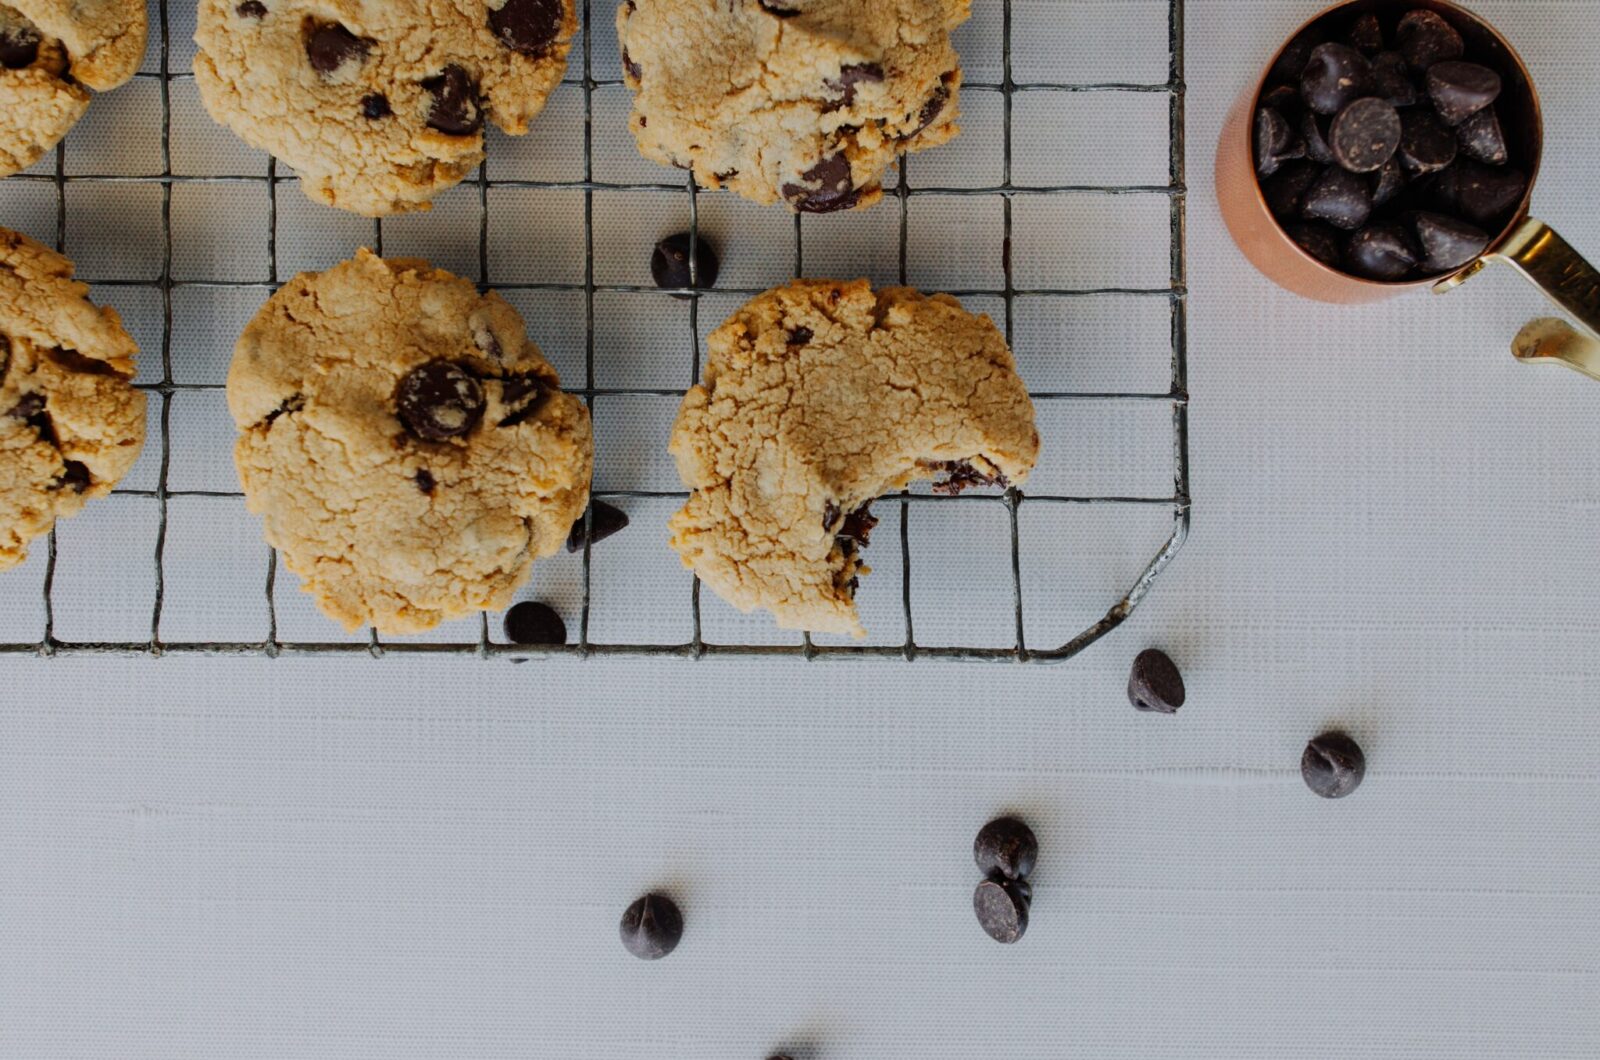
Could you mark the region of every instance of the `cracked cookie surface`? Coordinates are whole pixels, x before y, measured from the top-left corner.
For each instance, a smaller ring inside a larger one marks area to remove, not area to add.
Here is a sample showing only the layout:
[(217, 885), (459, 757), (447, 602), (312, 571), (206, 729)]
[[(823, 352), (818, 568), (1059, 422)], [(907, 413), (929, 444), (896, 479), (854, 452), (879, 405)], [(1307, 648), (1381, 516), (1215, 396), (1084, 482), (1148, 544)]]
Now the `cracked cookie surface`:
[(72, 280), (73, 266), (67, 259), (23, 235), (0, 228), (0, 571), (23, 562), (30, 540), (49, 531), (57, 519), (77, 514), (88, 500), (108, 494), (137, 459), (144, 439), (145, 395), (133, 387), (136, 348), (114, 309), (96, 307), (87, 300), (88, 286)]
[(125, 83), (136, 71), (145, 51), (147, 28), (144, 0), (12, 0), (0, 5), (0, 177), (26, 169), (56, 145), (86, 111), (93, 97), (89, 89), (105, 91)]
[(499, 296), (416, 259), (380, 259), (364, 249), (352, 260), (320, 274), (298, 275), (271, 298), (238, 340), (227, 386), (228, 405), (241, 434), (234, 453), (248, 507), (264, 519), (265, 536), (326, 614), (353, 630), (367, 622), (383, 633), (415, 633), (476, 611), (504, 609), (537, 560), (558, 551), (587, 504), (593, 457), (589, 414), (582, 402), (560, 391), (557, 374), (527, 337), (521, 316)]
[(858, 579), (868, 572), (861, 553), (873, 525), (869, 503), (919, 480), (935, 480), (935, 492), (954, 493), (976, 487), (1023, 484), (1038, 458), (1040, 442), (1030, 399), (1002, 335), (987, 316), (969, 314), (950, 296), (894, 287), (877, 292), (864, 281), (798, 281), (758, 296), (711, 334), (704, 382), (687, 392), (669, 444), (691, 498), (670, 521), (671, 543), (688, 566), (723, 599), (744, 611), (767, 608), (783, 628), (864, 636), (853, 598)]
[(626, 0), (616, 15), (625, 82), (636, 93), (630, 124), (642, 153), (655, 161), (690, 169), (701, 187), (727, 188), (764, 205), (781, 201), (802, 212), (827, 212), (871, 205), (882, 198), (882, 176), (897, 155), (942, 144), (956, 135), (961, 71), (949, 34), (969, 16), (968, 0)]
[(199, 0), (194, 71), (203, 102), (212, 116), (253, 146), (269, 152), (298, 171), (305, 194), (317, 201), (373, 217), (425, 209), (435, 194), (460, 182), (484, 158), (483, 131), (486, 120), (511, 134), (523, 134), (563, 75), (577, 20), (572, 0)]

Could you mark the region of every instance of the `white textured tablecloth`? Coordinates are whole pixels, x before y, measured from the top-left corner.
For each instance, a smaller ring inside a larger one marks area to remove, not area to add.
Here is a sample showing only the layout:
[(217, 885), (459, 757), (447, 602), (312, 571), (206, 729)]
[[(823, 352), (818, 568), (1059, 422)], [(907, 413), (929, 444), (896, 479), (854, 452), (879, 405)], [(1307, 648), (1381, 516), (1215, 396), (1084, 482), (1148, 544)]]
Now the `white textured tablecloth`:
[[(1540, 300), (1507, 275), (1490, 273), (1459, 294), (1359, 310), (1316, 309), (1275, 291), (1251, 272), (1224, 234), (1209, 187), (1214, 139), (1225, 109), (1260, 58), (1310, 9), (1303, 3), (1188, 0), (1194, 537), (1134, 621), (1065, 668), (588, 661), (517, 666), (437, 659), (7, 659), (0, 663), (0, 1056), (16, 1060), (517, 1058), (755, 1060), (783, 1048), (802, 1060), (1126, 1058), (1595, 1058), (1600, 1045), (1600, 383), (1512, 363), (1506, 341)], [(1480, 0), (1529, 58), (1547, 103), (1548, 152), (1536, 208), (1581, 247), (1600, 255), (1600, 4), (1592, 0)], [(1042, 839), (1033, 920), (1021, 945), (997, 947), (972, 922), (972, 833), (1002, 809), (1024, 814)], [(1369, 753), (1366, 784), (1349, 800), (1326, 804), (1303, 789), (1296, 764), (1308, 736), (1348, 726)], [(622, 907), (649, 887), (678, 895), (689, 925), (679, 953), (650, 966), (625, 955), (614, 934)], [(1190, 702), (1176, 719), (1134, 714), (1121, 691), (1130, 657), (1146, 644), (1163, 644), (1186, 670)], [(1106, 67), (1116, 69), (1115, 9), (1140, 19), (1149, 3), (1019, 3), (1019, 30), (1093, 19)], [(1062, 255), (1094, 255), (1096, 230), (1083, 229)]]

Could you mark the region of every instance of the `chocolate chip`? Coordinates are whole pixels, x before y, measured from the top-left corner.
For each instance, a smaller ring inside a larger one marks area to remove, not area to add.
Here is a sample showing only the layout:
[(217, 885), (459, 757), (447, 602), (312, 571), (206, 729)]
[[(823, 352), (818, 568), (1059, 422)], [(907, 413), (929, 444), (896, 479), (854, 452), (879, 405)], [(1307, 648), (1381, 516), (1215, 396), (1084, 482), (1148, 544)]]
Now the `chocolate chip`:
[(622, 63), (624, 68), (627, 73), (634, 81), (638, 81), (642, 79), (642, 67), (636, 62), (633, 59), (625, 46), (622, 51)]
[(1301, 138), (1304, 143), (1306, 157), (1315, 162), (1322, 164), (1332, 164), (1335, 160), (1323, 130), (1323, 124), (1326, 119), (1308, 110), (1302, 117), (1299, 128)]
[(1399, 112), (1389, 102), (1373, 97), (1366, 97), (1353, 102), (1343, 109), (1334, 120), (1329, 135), (1329, 145), (1337, 162), (1350, 171), (1363, 173), (1377, 171), (1393, 156), (1399, 144), (1402, 128)]
[(1442, 119), (1449, 125), (1457, 125), (1492, 104), (1500, 95), (1502, 88), (1501, 79), (1495, 71), (1476, 63), (1456, 61), (1434, 64), (1427, 72), (1427, 88), (1434, 105)]
[(501, 380), (501, 401), (507, 410), (506, 414), (498, 421), (497, 426), (503, 428), (513, 427), (521, 424), (536, 415), (549, 398), (550, 390), (540, 377), (530, 374), (520, 374), (506, 377)]
[(720, 261), (714, 249), (703, 234), (694, 241), (695, 276), (691, 276), (690, 262), (691, 250), (691, 233), (683, 232), (666, 237), (658, 242), (653, 251), (650, 264), (652, 276), (657, 286), (664, 289), (707, 289), (714, 286), (719, 273)]
[(1258, 106), (1274, 110), (1288, 118), (1299, 115), (1303, 108), (1303, 101), (1295, 88), (1287, 85), (1280, 85), (1262, 94)]
[(1262, 182), (1262, 191), (1270, 210), (1280, 218), (1299, 217), (1304, 195), (1321, 174), (1320, 168), (1307, 162), (1297, 161), (1286, 165), (1274, 176)]
[(1319, 29), (1312, 28), (1292, 39), (1278, 56), (1270, 72), (1269, 80), (1282, 82), (1298, 82), (1309, 61), (1313, 48), (1324, 39)]
[(1306, 144), (1296, 136), (1293, 129), (1285, 118), (1274, 110), (1263, 108), (1257, 111), (1255, 125), (1256, 168), (1260, 176), (1271, 176), (1287, 161), (1305, 157), (1307, 152)]
[(245, 0), (236, 6), (236, 16), (257, 19), (263, 19), (268, 13), (266, 6), (261, 0)]
[(980, 925), (989, 936), (998, 942), (1009, 944), (1017, 942), (1025, 934), (1029, 916), (1029, 899), (1018, 882), (1002, 878), (998, 880), (985, 880), (978, 885), (973, 897), (974, 910)]
[(814, 338), (814, 330), (804, 326), (799, 326), (790, 330), (787, 334), (787, 344), (793, 346), (804, 346), (810, 343)]
[(1130, 702), (1138, 711), (1174, 714), (1185, 704), (1186, 692), (1182, 675), (1175, 663), (1162, 651), (1153, 648), (1142, 651), (1135, 659), (1130, 674), (1127, 690)]
[(59, 445), (59, 441), (55, 432), (52, 419), (47, 411), (47, 399), (42, 395), (36, 393), (24, 394), (16, 405), (7, 413), (8, 417), (22, 420), (37, 433), (41, 441), (53, 446)]
[(825, 503), (822, 526), (825, 531), (831, 531), (838, 523), (842, 515), (842, 510), (835, 502), (829, 501)]
[(513, 644), (523, 646), (558, 646), (567, 644), (567, 633), (565, 625), (559, 614), (547, 605), (537, 602), (525, 601), (514, 606), (506, 613), (503, 624), (506, 639)]
[(1459, 32), (1436, 12), (1420, 9), (1411, 11), (1400, 19), (1397, 30), (1399, 48), (1411, 66), (1419, 70), (1426, 70), (1438, 62), (1458, 59), (1464, 54), (1465, 44)]
[(1458, 148), (1455, 132), (1431, 111), (1420, 108), (1412, 108), (1401, 113), (1402, 133), (1399, 148), (1399, 154), (1409, 173), (1414, 176), (1439, 171), (1455, 160)]
[(1354, 230), (1365, 224), (1371, 213), (1370, 191), (1367, 182), (1359, 176), (1341, 168), (1331, 167), (1324, 172), (1305, 194), (1301, 212), (1307, 218), (1325, 220), (1339, 228)]
[(1473, 159), (1496, 166), (1503, 165), (1509, 160), (1509, 150), (1496, 110), (1491, 106), (1481, 110), (1467, 119), (1456, 128), (1461, 152)]
[(326, 74), (334, 72), (348, 60), (364, 61), (372, 43), (362, 39), (342, 25), (335, 23), (322, 23), (315, 26), (308, 37), (305, 46), (310, 64), (315, 71)]
[(1017, 818), (1008, 816), (989, 821), (975, 836), (973, 851), (975, 862), (984, 876), (1015, 880), (1027, 877), (1033, 870), (1038, 856), (1038, 843), (1035, 835), (1026, 823)]
[(762, 10), (780, 19), (786, 19), (794, 17), (802, 13), (799, 9), (785, 7), (770, 0), (757, 0)]
[(52, 489), (70, 489), (75, 493), (80, 495), (86, 492), (92, 485), (91, 475), (86, 465), (78, 461), (72, 460), (64, 461), (62, 474), (53, 484)]
[(1345, 797), (1358, 788), (1364, 776), (1365, 764), (1363, 750), (1348, 736), (1337, 731), (1320, 735), (1309, 742), (1302, 756), (1301, 768), (1304, 781), (1310, 790), (1323, 798), (1334, 799)]
[(658, 894), (650, 894), (638, 899), (630, 905), (623, 915), (619, 930), (622, 943), (629, 953), (642, 960), (656, 960), (671, 954), (682, 939), (684, 927), (681, 911), (671, 899)]
[(428, 441), (443, 441), (469, 434), (481, 420), (486, 406), (484, 391), (478, 379), (465, 366), (447, 361), (432, 361), (416, 367), (399, 382), (395, 396), (398, 416), (415, 437)]
[(906, 137), (914, 136), (931, 126), (943, 112), (951, 96), (950, 84), (955, 74), (951, 73), (943, 76), (940, 83), (934, 90), (919, 112), (917, 118), (918, 124)]
[(1301, 93), (1309, 107), (1321, 114), (1336, 114), (1351, 102), (1369, 93), (1371, 78), (1371, 64), (1363, 55), (1348, 46), (1335, 43), (1317, 45), (1301, 77)]
[(427, 122), (428, 126), (449, 135), (463, 136), (476, 134), (482, 127), (483, 117), (477, 83), (463, 67), (453, 64), (446, 67), (440, 75), (422, 82), (422, 87), (434, 97)]
[(414, 480), (420, 492), (430, 496), (434, 494), (437, 484), (434, 476), (428, 469), (418, 469), (415, 473)]
[(1372, 93), (1396, 107), (1408, 107), (1416, 104), (1422, 95), (1412, 77), (1404, 56), (1397, 52), (1383, 52), (1372, 60)]
[(796, 211), (811, 213), (828, 213), (853, 208), (860, 200), (861, 190), (854, 188), (850, 164), (844, 153), (838, 153), (821, 160), (800, 175), (806, 185), (787, 183), (782, 186), (783, 196)]
[(390, 116), (393, 112), (389, 101), (385, 95), (379, 94), (370, 94), (363, 97), (360, 102), (363, 116), (370, 120), (378, 120)]
[(832, 92), (842, 95), (842, 99), (830, 105), (828, 109), (846, 108), (853, 105), (856, 95), (856, 85), (861, 84), (880, 83), (884, 81), (884, 72), (882, 66), (876, 63), (842, 65), (839, 79), (825, 79), (825, 86)]
[(1369, 55), (1374, 55), (1383, 50), (1384, 45), (1382, 28), (1376, 13), (1368, 12), (1357, 17), (1346, 37), (1352, 46)]
[(21, 69), (29, 67), (36, 61), (42, 38), (38, 31), (28, 26), (12, 26), (0, 32), (0, 64), (9, 69)]
[(1406, 177), (1403, 164), (1397, 155), (1392, 157), (1378, 170), (1373, 179), (1372, 201), (1375, 208), (1383, 206), (1395, 199), (1406, 186)]
[(1468, 160), (1463, 160), (1438, 175), (1432, 186), (1432, 190), (1439, 204), (1448, 212), (1458, 213), (1477, 224), (1497, 226), (1520, 204), (1527, 190), (1527, 178), (1521, 171), (1513, 168), (1493, 168)]
[(847, 515), (836, 536), (855, 543), (860, 547), (867, 547), (870, 543), (870, 533), (881, 521), (870, 513), (871, 502), (868, 502)]
[(969, 461), (948, 461), (933, 466), (936, 470), (942, 472), (947, 476), (943, 481), (936, 482), (932, 488), (934, 493), (955, 496), (970, 489), (994, 486), (1005, 488), (1010, 485), (1003, 475), (988, 475), (978, 471)]
[(491, 8), (488, 15), (489, 26), (502, 45), (520, 54), (531, 56), (541, 55), (558, 37), (563, 24), (564, 10), (562, 0), (506, 0), (498, 10)]
[(592, 546), (626, 529), (630, 521), (625, 512), (603, 501), (593, 500), (591, 504), (592, 529), (587, 528), (585, 519), (581, 518), (573, 525), (565, 547), (569, 553), (582, 552), (586, 543)]
[(1374, 225), (1362, 229), (1351, 236), (1346, 245), (1344, 257), (1350, 272), (1368, 278), (1388, 282), (1398, 281), (1408, 276), (1418, 264), (1420, 255), (1411, 238), (1404, 229), (1396, 225)]
[(1285, 226), (1285, 231), (1299, 246), (1321, 262), (1338, 269), (1342, 263), (1341, 238), (1337, 231), (1325, 224), (1319, 223), (1293, 222)]
[(1489, 237), (1484, 231), (1456, 218), (1429, 212), (1419, 212), (1415, 218), (1415, 226), (1423, 254), (1423, 268), (1431, 273), (1454, 271), (1477, 258), (1488, 245)]

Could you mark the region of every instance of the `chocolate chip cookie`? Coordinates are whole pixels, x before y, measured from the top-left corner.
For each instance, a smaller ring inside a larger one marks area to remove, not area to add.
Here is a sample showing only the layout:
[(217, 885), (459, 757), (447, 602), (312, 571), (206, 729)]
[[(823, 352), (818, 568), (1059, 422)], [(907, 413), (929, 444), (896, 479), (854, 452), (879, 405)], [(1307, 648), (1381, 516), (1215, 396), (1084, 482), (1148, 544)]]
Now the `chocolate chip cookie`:
[(669, 444), (691, 497), (670, 522), (672, 546), (707, 585), (740, 610), (768, 609), (782, 628), (865, 636), (853, 601), (859, 578), (869, 572), (861, 558), (875, 520), (868, 509), (874, 499), (920, 480), (934, 480), (936, 493), (1021, 485), (1036, 462), (1040, 445), (1033, 408), (1003, 336), (988, 317), (971, 315), (952, 297), (896, 288), (876, 292), (864, 281), (798, 281), (756, 297), (710, 335), (704, 382), (687, 392)]
[(0, 571), (24, 561), (29, 540), (49, 531), (57, 519), (78, 513), (89, 499), (107, 494), (136, 461), (144, 439), (145, 396), (133, 387), (136, 347), (113, 308), (96, 308), (87, 300), (88, 286), (73, 280), (72, 262), (25, 236), (0, 228)]
[(484, 158), (483, 131), (486, 119), (511, 134), (524, 134), (563, 73), (577, 19), (572, 0), (199, 0), (194, 70), (201, 96), (210, 114), (253, 146), (268, 151), (297, 170), (305, 193), (315, 200), (372, 217), (425, 209), (433, 195), (460, 182)]
[(692, 171), (700, 186), (729, 189), (763, 204), (781, 200), (799, 212), (829, 212), (870, 205), (882, 198), (882, 174), (898, 155), (942, 144), (955, 136), (961, 69), (949, 34), (969, 16), (970, 0), (648, 0), (625, 0), (616, 15), (625, 81), (636, 94), (630, 123), (644, 156)]
[(134, 75), (145, 52), (147, 28), (144, 0), (10, 0), (0, 6), (0, 178), (25, 169), (54, 147), (85, 112), (92, 98), (90, 89), (103, 91), (118, 87)]
[(562, 548), (587, 502), (592, 466), (591, 426), (584, 403), (560, 391), (558, 376), (525, 334), (523, 320), (503, 299), (419, 260), (381, 259), (364, 249), (355, 259), (320, 274), (301, 274), (272, 297), (238, 340), (227, 386), (228, 405), (241, 434), (234, 454), (248, 506), (264, 518), (265, 536), (326, 614), (353, 630), (366, 622), (385, 634), (415, 633), (481, 609), (504, 609), (535, 563)]

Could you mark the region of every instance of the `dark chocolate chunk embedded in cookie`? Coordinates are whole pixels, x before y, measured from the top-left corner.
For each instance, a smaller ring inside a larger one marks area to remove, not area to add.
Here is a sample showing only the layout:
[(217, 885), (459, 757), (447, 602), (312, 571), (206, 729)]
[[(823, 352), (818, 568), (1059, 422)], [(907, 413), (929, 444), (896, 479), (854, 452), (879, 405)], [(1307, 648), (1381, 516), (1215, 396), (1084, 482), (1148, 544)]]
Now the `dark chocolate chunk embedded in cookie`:
[(305, 47), (309, 62), (313, 69), (322, 74), (332, 74), (348, 62), (360, 63), (364, 61), (370, 50), (371, 42), (359, 37), (340, 23), (322, 23), (314, 25), (306, 39)]
[(453, 64), (446, 67), (440, 75), (422, 82), (422, 86), (433, 98), (427, 122), (429, 127), (452, 136), (466, 136), (475, 134), (482, 129), (483, 115), (478, 83), (464, 67)]
[(490, 28), (503, 45), (520, 54), (532, 56), (542, 55), (559, 37), (565, 17), (565, 8), (561, 0), (506, 0), (498, 9), (491, 4), (488, 17)]
[(241, 18), (261, 19), (265, 18), (268, 12), (266, 5), (260, 0), (245, 0), (237, 4), (234, 12)]
[(856, 97), (856, 86), (860, 84), (875, 84), (884, 82), (884, 72), (882, 66), (876, 63), (842, 65), (839, 79), (827, 79), (825, 83), (829, 90), (841, 97), (836, 104), (830, 104), (828, 109), (843, 109), (853, 105)]
[(850, 163), (844, 154), (838, 153), (826, 157), (800, 175), (803, 184), (785, 183), (782, 189), (784, 197), (796, 211), (811, 213), (828, 213), (853, 208), (860, 200), (863, 191), (854, 187)]
[(445, 441), (469, 434), (482, 419), (487, 404), (482, 384), (468, 368), (455, 362), (433, 361), (419, 366), (407, 374), (397, 386), (395, 398), (398, 416), (413, 436), (426, 441)]
[(42, 38), (38, 30), (30, 24), (23, 24), (5, 26), (0, 32), (0, 64), (9, 69), (23, 69), (29, 67), (37, 60)]

